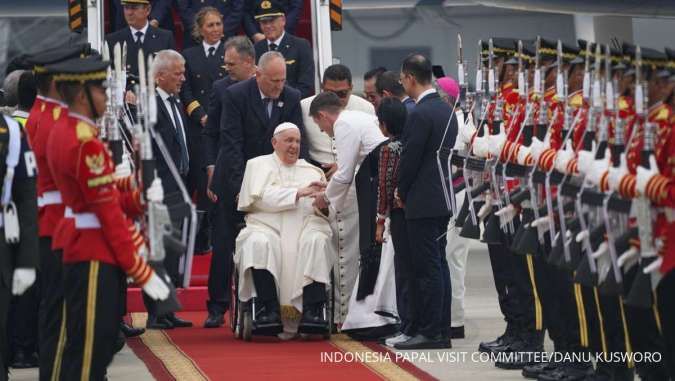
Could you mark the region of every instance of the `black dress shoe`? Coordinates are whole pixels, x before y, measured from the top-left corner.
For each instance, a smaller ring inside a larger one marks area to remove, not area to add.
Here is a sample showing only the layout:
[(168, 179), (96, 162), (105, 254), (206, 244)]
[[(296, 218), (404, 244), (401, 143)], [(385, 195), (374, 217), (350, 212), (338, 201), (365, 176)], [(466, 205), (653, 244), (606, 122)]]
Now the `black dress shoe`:
[(207, 318), (204, 323), (204, 328), (216, 328), (221, 327), (224, 323), (224, 318), (223, 314), (209, 313), (208, 317)]
[(461, 326), (457, 327), (451, 327), (450, 330), (450, 338), (453, 339), (464, 339), (465, 335), (464, 326)]
[(148, 316), (148, 319), (146, 323), (146, 329), (158, 329), (163, 330), (168, 329), (172, 329), (175, 327), (174, 326), (171, 321), (163, 317)]
[(120, 329), (126, 338), (134, 337), (142, 335), (145, 331), (145, 329), (143, 328), (136, 328), (129, 325), (125, 322), (121, 322), (120, 325)]
[(34, 368), (38, 366), (38, 356), (34, 353), (30, 353), (30, 354), (23, 350), (16, 350), (14, 354), (13, 360), (11, 366), (13, 368), (17, 369), (21, 369)]
[(550, 372), (545, 372), (539, 375), (537, 380), (542, 381), (580, 381), (585, 380), (593, 374), (593, 368), (591, 364), (565, 363)]
[(122, 331), (120, 330), (115, 341), (114, 352), (112, 352), (116, 354), (122, 350), (125, 345), (125, 337)]
[(165, 317), (175, 328), (181, 328), (192, 327), (193, 323), (189, 321), (182, 319), (178, 317), (173, 313), (169, 314)]
[(317, 303), (319, 304), (304, 306), (302, 315), (298, 330), (299, 333), (307, 333), (312, 334), (324, 333), (328, 331), (328, 321), (324, 318), (323, 311), (323, 303)]
[(449, 340), (445, 339), (440, 336), (433, 338), (429, 338), (423, 335), (419, 334), (414, 336), (410, 339), (404, 342), (395, 344), (394, 348), (402, 350), (423, 349), (446, 349), (451, 348), (451, 344)]
[(282, 324), (279, 309), (275, 302), (265, 304), (261, 303), (256, 304), (255, 324), (257, 327), (274, 326)]

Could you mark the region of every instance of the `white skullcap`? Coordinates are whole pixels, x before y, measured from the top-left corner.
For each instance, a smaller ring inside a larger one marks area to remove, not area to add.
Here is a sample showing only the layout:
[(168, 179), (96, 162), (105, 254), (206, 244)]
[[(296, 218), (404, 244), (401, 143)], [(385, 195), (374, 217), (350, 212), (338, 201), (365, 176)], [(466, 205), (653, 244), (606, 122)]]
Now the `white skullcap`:
[(298, 131), (299, 132), (300, 131), (298, 127), (293, 123), (288, 122), (284, 122), (279, 125), (275, 128), (273, 136), (274, 135), (276, 135), (282, 132), (287, 130), (294, 129)]

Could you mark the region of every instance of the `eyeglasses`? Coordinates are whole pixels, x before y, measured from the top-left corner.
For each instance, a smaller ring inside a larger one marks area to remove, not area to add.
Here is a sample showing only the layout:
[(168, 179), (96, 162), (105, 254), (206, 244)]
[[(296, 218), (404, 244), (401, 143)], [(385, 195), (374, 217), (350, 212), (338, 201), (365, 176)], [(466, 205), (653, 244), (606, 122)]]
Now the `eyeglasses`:
[(335, 91), (331, 90), (327, 90), (325, 91), (329, 91), (335, 94), (340, 98), (344, 98), (348, 97), (351, 91), (351, 90), (346, 89), (348, 90), (339, 90)]

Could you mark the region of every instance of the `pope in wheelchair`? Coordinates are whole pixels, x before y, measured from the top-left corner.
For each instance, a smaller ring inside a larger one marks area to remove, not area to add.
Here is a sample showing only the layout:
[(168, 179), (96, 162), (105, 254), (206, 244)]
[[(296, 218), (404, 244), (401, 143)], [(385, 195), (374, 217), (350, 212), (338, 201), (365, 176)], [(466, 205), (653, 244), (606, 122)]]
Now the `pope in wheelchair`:
[(240, 303), (244, 303), (252, 317), (252, 329), (254, 334), (271, 335), (282, 334), (292, 338), (296, 333), (317, 334), (327, 334), (329, 326), (326, 310), (331, 271), (334, 261), (328, 248), (332, 233), (326, 214), (312, 206), (314, 193), (318, 192), (326, 180), (323, 171), (299, 158), (301, 136), (298, 127), (291, 123), (283, 123), (276, 128), (272, 140), (274, 153), (254, 158), (247, 162), (238, 201), (238, 210), (246, 213), (245, 219), (246, 227), (237, 235), (234, 261), (238, 276), (238, 296)]

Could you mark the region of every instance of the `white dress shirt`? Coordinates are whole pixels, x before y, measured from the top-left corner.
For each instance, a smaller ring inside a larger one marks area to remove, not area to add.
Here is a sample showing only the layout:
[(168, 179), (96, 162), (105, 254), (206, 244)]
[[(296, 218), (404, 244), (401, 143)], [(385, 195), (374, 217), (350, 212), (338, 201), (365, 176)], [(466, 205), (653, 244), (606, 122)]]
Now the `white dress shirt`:
[(378, 121), (376, 117), (360, 111), (342, 111), (333, 127), (335, 144), (338, 154), (337, 160), (338, 170), (330, 179), (325, 193), (332, 206), (338, 211), (343, 209), (345, 199), (349, 191), (350, 186), (354, 179), (357, 167), (361, 164), (367, 155), (381, 143), (387, 139), (380, 132)]
[(282, 42), (284, 35), (285, 37), (285, 30), (278, 39), (274, 41), (267, 40), (268, 50), (269, 51), (271, 51), (270, 46), (270, 44), (274, 43), (277, 47), (277, 51), (278, 51), (281, 45), (281, 40)]
[(145, 26), (139, 30), (140, 29), (135, 29), (134, 27), (130, 26), (131, 32), (134, 42), (135, 42), (137, 37), (136, 34), (136, 33), (140, 31), (144, 34), (141, 36), (141, 43), (144, 43), (144, 40), (147, 34), (147, 30), (149, 26), (149, 24), (150, 23), (146, 22)]
[[(337, 151), (334, 144), (334, 139), (329, 136), (325, 133), (321, 131), (319, 127), (309, 115), (309, 108), (315, 96), (311, 96), (302, 100), (301, 105), (305, 130), (309, 151), (309, 157), (314, 160), (323, 164), (331, 164), (336, 162)], [(373, 116), (375, 116), (375, 111), (373, 105), (365, 99), (355, 95), (351, 95), (345, 110), (356, 111), (361, 111)]]
[[(181, 128), (183, 133), (183, 138), (186, 148), (187, 146), (186, 135), (186, 131), (183, 125), (183, 120), (176, 122), (173, 117), (172, 106), (171, 102), (167, 99), (171, 96), (168, 93), (159, 87), (156, 88), (158, 94), (162, 100), (165, 107), (173, 124), (174, 128)], [(181, 107), (179, 98), (176, 96), (173, 97), (176, 99), (176, 108)], [(180, 120), (180, 111), (176, 110)], [(189, 152), (188, 157), (189, 159)]]
[(214, 49), (214, 54), (218, 49), (221, 42), (220, 40), (215, 43), (216, 44), (211, 45), (205, 42), (207, 41), (203, 40), (202, 43), (206, 57), (209, 57), (210, 52), (209, 51), (209, 50), (212, 46)]
[(419, 103), (425, 96), (436, 92), (437, 91), (433, 88), (431, 88), (426, 90), (419, 95), (416, 100), (416, 103)]

